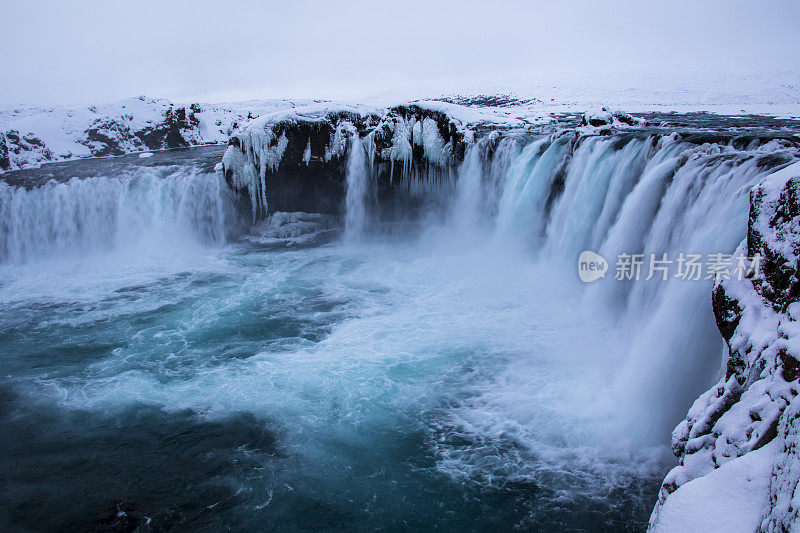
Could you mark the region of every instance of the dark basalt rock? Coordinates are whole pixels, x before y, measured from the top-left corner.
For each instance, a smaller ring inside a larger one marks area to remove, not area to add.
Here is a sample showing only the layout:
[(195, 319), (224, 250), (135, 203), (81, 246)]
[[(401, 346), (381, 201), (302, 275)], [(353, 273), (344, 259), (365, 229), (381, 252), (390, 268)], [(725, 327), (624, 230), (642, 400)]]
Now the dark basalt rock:
[(778, 357), (781, 364), (783, 377), (787, 382), (796, 380), (800, 375), (800, 361), (799, 361), (784, 349), (780, 349), (778, 355)]
[[(325, 152), (335, 132), (335, 119), (352, 119), (356, 117), (343, 115), (328, 121), (289, 121), (273, 125), (275, 136), (271, 148), (276, 145), (281, 136), (286, 136), (287, 145), (277, 169), (265, 171), (270, 183), (264, 192), (268, 204), (276, 211), (301, 211), (323, 213), (338, 213), (341, 209), (340, 203), (344, 195), (344, 177), (346, 173), (346, 158), (325, 159)], [(244, 156), (246, 148), (238, 137), (232, 136), (228, 145), (239, 149)], [(233, 189), (237, 189), (233, 179), (234, 168), (224, 168), (225, 179)], [(309, 162), (303, 161), (307, 145), (311, 148)]]
[(171, 107), (165, 111), (163, 121), (151, 126), (133, 132), (128, 124), (133, 119), (132, 115), (124, 115), (121, 120), (109, 118), (98, 118), (85, 132), (85, 138), (81, 143), (88, 147), (94, 156), (122, 155), (131, 151), (146, 149), (154, 150), (192, 146), (191, 137), (199, 123), (194, 113), (201, 112), (201, 107), (194, 103), (188, 110), (184, 107), (175, 108)]
[[(334, 133), (333, 124), (324, 122), (318, 123), (301, 122), (291, 126), (285, 125), (278, 129), (276, 140), (284, 133), (289, 140), (280, 166), (269, 178), (269, 185), (266, 190), (267, 203), (278, 211), (300, 211), (324, 213), (339, 213), (340, 203), (344, 195), (344, 181), (342, 177), (346, 174), (346, 159), (340, 157), (325, 162), (325, 149)], [(305, 149), (310, 143), (310, 159), (307, 165), (303, 160)], [(226, 170), (227, 177), (231, 170)]]
[(86, 140), (81, 143), (90, 148), (94, 156), (122, 155), (127, 151), (120, 145), (125, 141), (130, 140), (134, 136), (127, 125), (114, 120), (106, 119), (97, 119), (90, 128), (86, 130)]
[(27, 133), (22, 137), (23, 141), (29, 145), (34, 148), (44, 148), (44, 143), (39, 138), (30, 133)]
[[(344, 150), (331, 151), (336, 131), (346, 125), (364, 140), (369, 136), (374, 144), (373, 170), (377, 185), (377, 195), (385, 209), (390, 209), (396, 193), (398, 178), (402, 172), (424, 176), (434, 168), (453, 168), (463, 160), (466, 147), (463, 133), (449, 116), (439, 111), (424, 108), (414, 104), (391, 107), (382, 115), (369, 113), (364, 115), (344, 110), (329, 111), (322, 116), (310, 117), (306, 120), (292, 115), (283, 120), (265, 125), (272, 131), (269, 148), (275, 148), (281, 138), (285, 138), (286, 146), (276, 168), (266, 168), (263, 176), (268, 185), (263, 192), (271, 211), (301, 211), (334, 214), (341, 213), (344, 199), (349, 140)], [(452, 148), (447, 162), (429, 161), (422, 146), (414, 143), (411, 147), (411, 160), (405, 162), (392, 159), (390, 155), (396, 128), (413, 121), (417, 122), (432, 118), (443, 142)], [(230, 138), (229, 147), (236, 149), (247, 159), (254, 162), (259, 154), (249, 154), (241, 133)], [(224, 167), (225, 179), (233, 189), (238, 189), (234, 176), (235, 168)], [(308, 160), (304, 157), (308, 146), (310, 153)]]
[(8, 147), (6, 136), (0, 132), (0, 170), (6, 170), (10, 169), (10, 163)]
[(185, 147), (191, 144), (186, 138), (186, 134), (200, 123), (194, 114), (202, 110), (198, 104), (191, 104), (188, 113), (186, 107), (168, 108), (164, 115), (164, 121), (151, 128), (145, 128), (135, 132), (135, 136), (149, 149), (159, 149)]
[[(749, 256), (761, 254), (763, 267), (763, 279), (754, 280), (754, 286), (759, 293), (772, 304), (776, 311), (783, 312), (790, 303), (800, 300), (800, 265), (784, 256), (781, 250), (773, 248), (761, 233), (763, 229), (758, 222), (762, 214), (765, 190), (757, 187), (751, 194), (750, 203), (751, 207), (749, 219), (747, 241), (747, 251)], [(800, 227), (800, 180), (794, 179), (788, 181), (782, 191), (769, 221), (769, 228), (776, 231), (776, 237), (790, 246), (796, 257), (800, 250), (800, 243), (794, 237), (798, 227)]]
[(739, 323), (741, 316), (741, 309), (736, 300), (727, 296), (725, 290), (724, 285), (718, 284), (714, 289), (712, 293), (712, 302), (718, 328), (724, 340), (729, 341)]
[[(717, 326), (725, 342), (730, 346), (730, 342), (741, 320), (742, 308), (736, 299), (728, 297), (725, 291), (724, 284), (717, 284), (712, 293), (712, 305), (714, 312)], [(763, 368), (755, 368), (748, 371), (747, 362), (750, 351), (749, 348), (743, 350), (729, 349), (729, 354), (726, 363), (726, 379), (734, 378), (740, 387), (755, 378)], [(725, 411), (731, 406), (727, 405)]]
[(53, 156), (52, 152), (47, 148), (42, 140), (30, 133), (22, 135), (16, 130), (7, 130), (4, 135), (0, 133), (0, 168), (5, 169), (10, 168), (11, 163), (10, 159), (12, 154), (17, 155), (27, 151), (34, 152), (38, 152), (43, 160), (51, 160)]
[[(286, 125), (278, 129), (276, 140), (282, 135), (286, 136), (288, 143), (279, 168), (270, 178), (270, 184), (266, 190), (267, 203), (280, 211), (300, 211), (326, 213), (338, 213), (341, 208), (341, 200), (345, 193), (343, 177), (346, 173), (346, 158), (333, 158), (329, 161), (325, 162), (325, 150), (335, 132), (333, 123), (300, 122), (290, 126)], [(307, 165), (303, 160), (307, 145), (310, 149), (310, 158)], [(354, 118), (340, 115), (339, 120), (345, 120)]]
[(607, 119), (604, 117), (592, 117), (587, 120), (583, 121), (586, 123), (583, 125), (588, 125), (598, 127), (607, 125), (611, 125), (614, 121), (611, 119)]
[[(729, 342), (740, 322), (742, 309), (736, 299), (728, 297), (725, 291), (724, 284), (717, 284), (712, 293), (712, 304), (717, 326), (725, 342)], [(746, 363), (737, 351), (732, 351), (726, 364), (726, 378), (742, 375), (746, 367)]]
[(611, 111), (605, 107), (598, 111), (588, 112), (581, 116), (581, 126), (591, 126), (595, 127), (612, 126), (616, 123), (630, 126), (645, 125), (646, 121), (634, 117), (626, 113), (619, 111)]

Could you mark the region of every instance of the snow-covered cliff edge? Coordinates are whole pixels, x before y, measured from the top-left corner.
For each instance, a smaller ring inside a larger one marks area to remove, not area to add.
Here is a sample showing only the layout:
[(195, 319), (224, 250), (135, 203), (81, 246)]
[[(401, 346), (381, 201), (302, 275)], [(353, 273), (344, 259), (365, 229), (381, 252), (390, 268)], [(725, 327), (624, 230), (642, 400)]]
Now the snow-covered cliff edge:
[(800, 466), (800, 402), (798, 398), (800, 370), (800, 205), (800, 164), (795, 163), (770, 175), (751, 191), (750, 213), (747, 236), (737, 252), (749, 256), (761, 255), (760, 264), (754, 264), (750, 278), (723, 280), (714, 287), (713, 302), (718, 325), (729, 349), (726, 372), (716, 385), (698, 399), (673, 434), (673, 449), (680, 461), (664, 480), (650, 523), (652, 531), (723, 531), (790, 531), (798, 526)]

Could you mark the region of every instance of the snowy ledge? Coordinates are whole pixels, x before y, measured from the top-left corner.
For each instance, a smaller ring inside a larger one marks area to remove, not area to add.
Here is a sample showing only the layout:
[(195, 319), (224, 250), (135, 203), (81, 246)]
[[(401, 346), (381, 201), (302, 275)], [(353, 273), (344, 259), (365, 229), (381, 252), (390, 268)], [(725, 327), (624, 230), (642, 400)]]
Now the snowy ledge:
[(718, 327), (729, 348), (726, 373), (715, 386), (695, 401), (686, 418), (673, 432), (673, 449), (680, 462), (665, 478), (650, 523), (652, 531), (707, 531), (708, 523), (727, 531), (788, 531), (799, 526), (800, 496), (800, 402), (798, 398), (800, 370), (800, 198), (800, 163), (795, 163), (772, 174), (752, 190), (747, 237), (736, 252), (749, 256), (760, 254), (763, 258), (759, 273), (751, 279), (721, 281), (714, 289), (713, 301)]
[[(431, 99), (411, 99), (388, 97), (374, 100), (371, 108), (361, 105), (314, 100), (276, 99), (213, 104), (201, 103), (182, 104), (142, 96), (105, 104), (60, 106), (49, 108), (22, 106), (0, 109), (0, 172), (35, 167), (45, 163), (90, 157), (102, 157), (208, 144), (223, 144), (252, 120), (271, 115), (273, 120), (284, 113), (294, 111), (301, 120), (322, 110), (344, 109), (383, 117), (390, 110), (414, 107), (447, 117), (463, 131), (482, 132), (493, 130), (551, 131), (559, 127), (578, 128), (587, 135), (608, 134), (612, 129), (640, 127), (646, 124), (645, 120), (607, 107), (596, 99), (579, 98), (573, 101), (500, 93), (481, 93), (468, 96), (442, 96)], [(655, 125), (665, 121), (673, 128), (692, 121), (702, 128), (704, 124), (713, 129), (736, 128), (756, 117), (772, 118), (780, 114), (780, 106), (767, 106), (758, 111), (761, 115), (719, 115), (713, 113), (739, 111), (725, 107), (708, 114), (707, 106), (645, 105), (631, 101), (631, 109)], [(797, 131), (798, 121), (785, 120), (791, 130)]]
[[(24, 106), (0, 109), (0, 172), (35, 167), (44, 163), (90, 157), (101, 157), (172, 148), (226, 143), (233, 132), (255, 118), (303, 107), (308, 108), (298, 114), (312, 113), (319, 100), (296, 100), (278, 99), (216, 104), (195, 103), (182, 104), (142, 96), (100, 105), (77, 105), (43, 108)], [(465, 123), (478, 124), (488, 122), (501, 127), (520, 127), (532, 122), (549, 122), (551, 118), (542, 116), (534, 119), (523, 118), (531, 111), (517, 106), (512, 113), (506, 108), (477, 109), (445, 102), (430, 102), (431, 109), (438, 107), (440, 112), (449, 113)], [(347, 109), (364, 108), (360, 106), (327, 103), (317, 107)]]

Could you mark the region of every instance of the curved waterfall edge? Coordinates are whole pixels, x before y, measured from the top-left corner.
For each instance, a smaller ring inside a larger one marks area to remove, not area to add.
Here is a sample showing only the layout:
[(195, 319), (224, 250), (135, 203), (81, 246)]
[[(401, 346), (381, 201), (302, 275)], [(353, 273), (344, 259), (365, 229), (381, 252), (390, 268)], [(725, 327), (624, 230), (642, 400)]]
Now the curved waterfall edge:
[[(344, 240), (359, 241), (382, 227), (374, 222), (408, 218), (410, 205), (420, 213), (436, 212), (436, 224), (455, 238), (480, 237), (525, 251), (549, 268), (575, 271), (579, 254), (592, 250), (614, 267), (621, 256), (676, 257), (680, 254), (764, 256), (757, 276), (741, 280), (648, 280), (602, 279), (580, 286), (582, 304), (628, 335), (621, 343), (622, 361), (612, 387), (621, 436), (644, 445), (661, 443), (677, 421), (671, 444), (680, 463), (664, 480), (650, 525), (657, 530), (669, 517), (671, 498), (693, 479), (713, 477), (718, 469), (765, 448), (772, 466), (763, 493), (765, 507), (757, 526), (766, 531), (795, 526), (799, 510), (791, 503), (800, 481), (796, 468), (800, 363), (798, 319), (800, 192), (800, 143), (794, 134), (677, 133), (641, 128), (625, 131), (596, 126), (545, 133), (513, 132), (478, 133), (444, 113), (417, 106), (399, 106), (386, 112), (324, 109), (310, 118), (290, 113), (258, 119), (232, 137), (219, 171), (179, 168), (140, 169), (125, 175), (53, 181), (32, 190), (0, 182), (0, 263), (20, 263), (56, 255), (69, 255), (136, 245), (169, 249), (183, 245), (218, 246), (240, 237), (244, 228), (285, 210), (344, 216)], [(249, 206), (249, 219), (241, 213), (242, 197)]]

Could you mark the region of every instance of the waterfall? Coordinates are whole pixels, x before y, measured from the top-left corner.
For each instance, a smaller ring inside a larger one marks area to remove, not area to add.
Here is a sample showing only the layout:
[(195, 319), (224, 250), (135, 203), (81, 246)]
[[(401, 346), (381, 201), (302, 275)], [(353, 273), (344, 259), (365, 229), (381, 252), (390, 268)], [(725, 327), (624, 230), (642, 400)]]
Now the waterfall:
[[(695, 281), (677, 279), (645, 281), (646, 269), (639, 281), (614, 280), (617, 256), (621, 253), (677, 257), (680, 252), (707, 255), (715, 253), (731, 254), (746, 234), (749, 189), (777, 165), (787, 164), (798, 155), (793, 148), (758, 147), (741, 150), (725, 144), (696, 144), (671, 136), (625, 136), (577, 138), (572, 131), (532, 141), (506, 161), (500, 174), (487, 171), (489, 143), (478, 143), (469, 150), (459, 173), (457, 193), (453, 201), (457, 229), (468, 228), (487, 213), (495, 213), (487, 223), (493, 228), (495, 240), (525, 247), (545, 268), (574, 273), (577, 282), (577, 258), (584, 249), (597, 252), (609, 262), (609, 272), (604, 279), (582, 286), (582, 304), (620, 331), (621, 368), (611, 388), (631, 434), (645, 442), (662, 442), (695, 398), (713, 382), (721, 367), (723, 342), (716, 328), (711, 305), (712, 278)], [(490, 190), (500, 191), (493, 199)]]
[(546, 201), (550, 193), (554, 188), (558, 171), (569, 152), (568, 136), (564, 135), (552, 142), (548, 139), (542, 139), (529, 144), (511, 165), (506, 185), (501, 193), (496, 223), (496, 229), (498, 236), (535, 245), (539, 244), (544, 228)]
[(459, 171), (459, 177), (453, 209), (453, 218), (455, 223), (466, 229), (475, 228), (481, 220), (484, 212), (482, 199), (486, 196), (482, 186), (483, 170), (483, 162), (482, 158), (483, 146), (476, 144), (469, 148)]
[[(544, 137), (488, 135), (469, 148), (455, 181), (449, 171), (411, 168), (392, 185), (411, 197), (428, 196), (436, 206), (447, 204), (447, 222), (452, 235), (472, 235), (531, 253), (541, 267), (573, 274), (583, 305), (620, 332), (620, 365), (612, 390), (642, 439), (663, 439), (696, 395), (712, 383), (720, 366), (722, 342), (716, 328), (709, 298), (713, 280), (614, 280), (616, 258), (620, 253), (658, 255), (732, 253), (745, 234), (749, 189), (767, 173), (797, 158), (797, 149), (787, 144), (754, 142), (745, 147), (723, 142), (698, 144), (674, 135), (625, 134), (583, 137), (571, 130)], [(219, 245), (238, 235), (242, 227), (233, 194), (219, 173), (204, 172), (190, 166), (141, 167), (107, 177), (75, 178), (30, 189), (0, 182), (0, 263), (20, 263), (41, 258), (125, 247), (171, 250), (188, 245)], [(362, 140), (353, 131), (346, 169), (345, 241), (362, 241), (376, 214), (375, 176)], [(576, 277), (577, 257), (586, 249), (605, 257), (610, 268), (606, 278), (582, 286)]]
[(370, 172), (367, 164), (366, 151), (357, 133), (354, 133), (351, 139), (351, 143), (347, 166), (346, 181), (345, 214), (345, 240), (352, 242), (362, 240), (365, 235), (371, 215), (373, 192), (371, 188)]
[(106, 177), (73, 178), (66, 182), (50, 181), (41, 187), (29, 189), (0, 182), (0, 263), (20, 263), (53, 256), (74, 255), (123, 246), (161, 247), (167, 249), (193, 244), (220, 245), (239, 232), (239, 217), (232, 194), (219, 174), (204, 172), (191, 167), (141, 167), (118, 175)]
[[(451, 211), (451, 217), (455, 225), (465, 230), (475, 230), (485, 225), (489, 217), (496, 212), (500, 194), (508, 172), (509, 166), (518, 153), (516, 139), (506, 138), (498, 142), (494, 134), (474, 144), (467, 151), (464, 161), (459, 169), (454, 202)], [(491, 150), (491, 157), (487, 156)]]
[[(244, 496), (233, 500), (244, 517), (263, 507), (302, 527), (319, 494), (341, 494), (312, 517), (321, 524), (392, 528), (412, 515), (431, 516), (442, 529), (469, 528), (496, 506), (489, 522), (553, 530), (631, 529), (643, 525), (664, 473), (669, 432), (722, 369), (723, 345), (711, 307), (712, 279), (615, 279), (618, 254), (731, 254), (746, 234), (749, 190), (767, 174), (798, 159), (798, 143), (739, 139), (710, 142), (645, 130), (586, 136), (588, 128), (545, 136), (515, 131), (472, 139), (460, 166), (440, 168), (417, 158), (395, 174), (371, 154), (390, 145), (358, 137), (354, 127), (340, 133), (350, 149), (327, 161), (314, 149), (307, 164), (291, 146), (282, 172), (270, 172), (272, 213), (261, 221), (219, 172), (208, 172), (213, 160), (181, 152), (159, 154), (143, 166), (127, 158), (65, 163), (55, 175), (44, 168), (30, 183), (11, 175), (0, 181), (0, 303), (0, 348), (13, 416), (4, 418), (15, 454), (5, 458), (13, 479), (26, 481), (27, 442), (39, 431), (38, 456), (49, 458), (53, 449), (41, 421), (66, 420), (55, 429), (76, 444), (56, 468), (68, 472), (103, 442), (110, 442), (153, 420), (157, 430), (144, 452), (119, 469), (123, 481), (141, 485), (141, 469), (168, 440), (164, 458), (180, 457), (185, 439), (173, 439), (174, 428), (208, 436), (226, 466), (237, 452), (245, 459), (232, 473), (208, 463), (199, 478), (220, 475)], [(331, 214), (289, 213), (275, 209), (285, 195), (329, 194)], [(608, 262), (607, 277), (584, 282), (578, 274), (578, 256), (592, 250)], [(197, 468), (178, 464), (174, 493), (184, 495), (183, 473)], [(331, 228), (344, 218), (345, 242), (330, 242)], [(254, 189), (258, 216), (266, 210), (262, 185)], [(420, 496), (396, 506), (398, 492)], [(218, 444), (229, 427), (241, 437)], [(107, 499), (102, 490), (92, 495), (99, 509)], [(286, 138), (317, 146), (287, 129)], [(283, 449), (291, 451), (291, 460), (273, 459)], [(109, 478), (103, 468), (87, 482)], [(211, 490), (208, 505), (221, 499)], [(35, 486), (53, 486), (49, 477)]]

